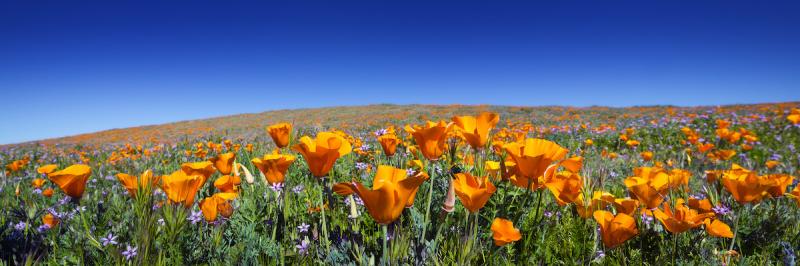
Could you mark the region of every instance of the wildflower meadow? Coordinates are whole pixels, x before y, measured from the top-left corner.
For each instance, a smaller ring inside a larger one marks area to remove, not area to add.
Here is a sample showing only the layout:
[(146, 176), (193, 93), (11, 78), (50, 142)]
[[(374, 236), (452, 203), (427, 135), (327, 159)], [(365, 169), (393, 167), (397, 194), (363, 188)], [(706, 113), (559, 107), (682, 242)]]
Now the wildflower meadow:
[(602, 108), (470, 106), (405, 106), (381, 105), (280, 111), (110, 131), (0, 147), (0, 208), (0, 264), (9, 265), (416, 265), (796, 265), (800, 240), (800, 188), (797, 184), (800, 162), (800, 103), (777, 103), (727, 106)]

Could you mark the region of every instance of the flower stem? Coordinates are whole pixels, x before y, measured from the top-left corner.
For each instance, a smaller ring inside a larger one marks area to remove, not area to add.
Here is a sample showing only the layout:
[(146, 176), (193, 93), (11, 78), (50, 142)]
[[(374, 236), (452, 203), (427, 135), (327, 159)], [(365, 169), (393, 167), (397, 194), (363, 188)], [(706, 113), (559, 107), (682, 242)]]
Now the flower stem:
[(387, 225), (383, 223), (382, 227), (383, 233), (383, 257), (382, 262), (383, 260), (383, 265), (389, 265), (389, 258), (388, 239), (388, 232)]

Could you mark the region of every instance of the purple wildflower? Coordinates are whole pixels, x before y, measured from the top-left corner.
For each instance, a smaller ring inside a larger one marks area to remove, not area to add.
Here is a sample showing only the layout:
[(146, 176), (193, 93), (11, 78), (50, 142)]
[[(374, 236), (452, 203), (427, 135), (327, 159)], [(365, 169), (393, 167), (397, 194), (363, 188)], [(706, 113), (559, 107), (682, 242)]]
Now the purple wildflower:
[(103, 246), (114, 245), (118, 244), (118, 242), (116, 240), (117, 236), (115, 236), (111, 233), (109, 232), (108, 236), (104, 237), (100, 239), (102, 243)]
[(137, 251), (138, 247), (131, 247), (131, 246), (126, 244), (127, 247), (125, 251), (122, 252), (122, 255), (126, 257), (127, 260), (131, 260), (133, 257), (137, 256)]

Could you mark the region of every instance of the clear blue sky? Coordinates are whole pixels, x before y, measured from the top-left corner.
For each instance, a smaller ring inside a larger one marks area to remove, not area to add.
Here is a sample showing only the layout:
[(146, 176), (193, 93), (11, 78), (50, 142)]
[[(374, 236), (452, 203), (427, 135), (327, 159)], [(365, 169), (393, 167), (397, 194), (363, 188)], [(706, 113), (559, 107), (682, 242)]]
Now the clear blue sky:
[(0, 2), (0, 143), (9, 143), (123, 127), (276, 109), (378, 103), (448, 103), (519, 105), (600, 105), (621, 106), (658, 104), (707, 105), (798, 100), (800, 74), (800, 2), (748, 1), (550, 1), (546, 3), (445, 1), (323, 1), (317, 2), (283, 1), (279, 3), (220, 1), (213, 3), (202, 1), (99, 1), (30, 1)]

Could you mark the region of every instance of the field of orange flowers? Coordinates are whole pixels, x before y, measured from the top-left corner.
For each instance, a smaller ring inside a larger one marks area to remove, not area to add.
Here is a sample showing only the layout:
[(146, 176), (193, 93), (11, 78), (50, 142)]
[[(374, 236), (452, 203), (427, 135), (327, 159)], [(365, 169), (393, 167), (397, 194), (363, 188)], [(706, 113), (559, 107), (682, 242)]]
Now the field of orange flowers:
[(669, 107), (603, 108), (460, 106), (380, 106), (290, 110), (102, 132), (93, 134), (0, 147), (0, 160), (6, 168), (0, 177), (0, 264), (43, 263), (57, 265), (89, 264), (180, 265), (184, 264), (335, 265), (425, 265), (628, 264), (795, 265), (800, 239), (800, 186), (796, 178), (800, 164), (800, 103), (683, 108)]

